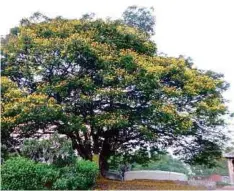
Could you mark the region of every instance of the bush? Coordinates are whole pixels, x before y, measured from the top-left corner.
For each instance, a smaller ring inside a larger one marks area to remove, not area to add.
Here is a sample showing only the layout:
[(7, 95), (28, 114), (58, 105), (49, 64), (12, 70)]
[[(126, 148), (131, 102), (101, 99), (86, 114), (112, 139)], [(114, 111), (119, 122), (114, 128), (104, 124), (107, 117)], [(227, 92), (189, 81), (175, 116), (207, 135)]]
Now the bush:
[[(81, 186), (84, 181), (79, 181), (79, 178), (83, 177), (81, 176), (83, 175), (78, 174), (77, 170), (74, 165), (73, 166), (69, 166), (61, 168), (60, 169), (60, 176), (55, 182), (53, 185), (53, 189), (58, 190), (71, 190), (80, 189)], [(76, 180), (77, 178), (78, 180), (78, 181)]]
[(56, 181), (53, 185), (53, 189), (58, 189), (63, 190), (67, 189), (68, 190), (76, 190), (78, 189), (83, 190), (91, 188), (95, 183), (98, 173), (98, 168), (96, 164), (90, 161), (80, 160), (76, 162), (76, 164), (74, 166), (64, 167), (60, 169), (60, 178), (56, 180)]
[(94, 184), (96, 179), (99, 172), (99, 171), (98, 167), (96, 163), (85, 160), (81, 160), (77, 161), (76, 165), (77, 171), (85, 176), (87, 180), (87, 184), (89, 185), (93, 185)]
[(12, 157), (3, 163), (1, 170), (2, 179), (1, 180), (2, 189), (9, 190), (36, 190), (47, 189), (65, 190), (90, 189), (95, 183), (98, 173), (98, 168), (96, 164), (90, 161), (80, 160), (72, 165), (60, 168), (45, 164), (41, 163), (37, 163), (29, 159), (21, 157)]
[(1, 171), (1, 177), (2, 177), (1, 181), (2, 189), (19, 190), (33, 190), (38, 189), (36, 190), (48, 188), (51, 183), (57, 178), (58, 174), (58, 172), (50, 166), (43, 164), (38, 163), (38, 164), (31, 160), (25, 158), (19, 157), (9, 158), (2, 166)]
[(89, 185), (85, 182), (87, 182), (87, 178), (82, 174), (78, 173), (75, 174), (71, 173), (66, 173), (68, 174), (64, 174), (58, 179), (56, 181), (53, 185), (53, 189), (58, 190), (83, 190), (91, 188), (92, 185)]
[(41, 163), (37, 163), (36, 166), (36, 176), (40, 177), (41, 184), (44, 186), (42, 187), (48, 189), (52, 188), (53, 183), (58, 179), (60, 174), (59, 169), (55, 168), (51, 165)]

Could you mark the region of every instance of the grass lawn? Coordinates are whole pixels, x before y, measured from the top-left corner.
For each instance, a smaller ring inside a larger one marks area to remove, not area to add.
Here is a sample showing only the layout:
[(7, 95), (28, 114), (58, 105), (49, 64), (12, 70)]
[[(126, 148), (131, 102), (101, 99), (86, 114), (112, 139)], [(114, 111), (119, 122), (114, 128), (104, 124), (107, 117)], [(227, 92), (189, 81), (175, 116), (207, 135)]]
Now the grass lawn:
[(121, 181), (110, 180), (102, 178), (101, 178), (97, 180), (97, 183), (94, 189), (97, 190), (204, 190), (204, 188), (198, 187), (200, 188), (196, 187), (190, 186), (185, 183), (176, 182), (172, 181), (166, 181), (146, 180), (137, 180), (125, 181), (121, 182)]

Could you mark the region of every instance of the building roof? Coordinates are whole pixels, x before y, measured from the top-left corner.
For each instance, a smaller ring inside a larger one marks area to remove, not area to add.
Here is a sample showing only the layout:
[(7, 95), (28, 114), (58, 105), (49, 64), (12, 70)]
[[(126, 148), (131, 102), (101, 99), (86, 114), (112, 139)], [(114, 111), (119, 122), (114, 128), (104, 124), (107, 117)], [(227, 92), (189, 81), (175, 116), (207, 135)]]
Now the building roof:
[(224, 155), (225, 158), (234, 158), (234, 150), (230, 152), (225, 154)]

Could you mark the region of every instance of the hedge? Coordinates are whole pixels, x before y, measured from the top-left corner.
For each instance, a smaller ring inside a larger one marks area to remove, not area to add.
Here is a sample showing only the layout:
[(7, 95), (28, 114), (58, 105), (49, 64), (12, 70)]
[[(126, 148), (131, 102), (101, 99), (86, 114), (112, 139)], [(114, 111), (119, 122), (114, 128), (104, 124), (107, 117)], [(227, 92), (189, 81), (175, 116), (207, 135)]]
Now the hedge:
[(67, 190), (88, 189), (92, 187), (95, 183), (98, 173), (98, 168), (96, 164), (90, 161), (86, 161), (82, 160), (78, 161), (74, 164), (66, 167), (60, 168), (50, 165), (41, 163), (37, 163), (29, 159), (21, 157), (12, 157), (3, 163), (1, 170), (1, 183), (2, 189), (7, 190), (43, 190), (54, 189), (52, 190), (60, 189)]

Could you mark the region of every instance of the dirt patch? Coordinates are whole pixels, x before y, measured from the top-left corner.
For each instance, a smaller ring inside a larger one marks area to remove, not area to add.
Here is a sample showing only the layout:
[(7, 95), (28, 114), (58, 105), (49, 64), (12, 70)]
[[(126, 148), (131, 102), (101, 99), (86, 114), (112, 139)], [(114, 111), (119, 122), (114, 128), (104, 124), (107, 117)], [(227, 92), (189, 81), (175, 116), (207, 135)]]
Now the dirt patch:
[(185, 182), (164, 181), (148, 180), (139, 180), (123, 181), (107, 180), (109, 179), (100, 178), (102, 179), (98, 179), (96, 185), (94, 189), (97, 190), (206, 190), (203, 188), (199, 187), (195, 187), (187, 185)]

